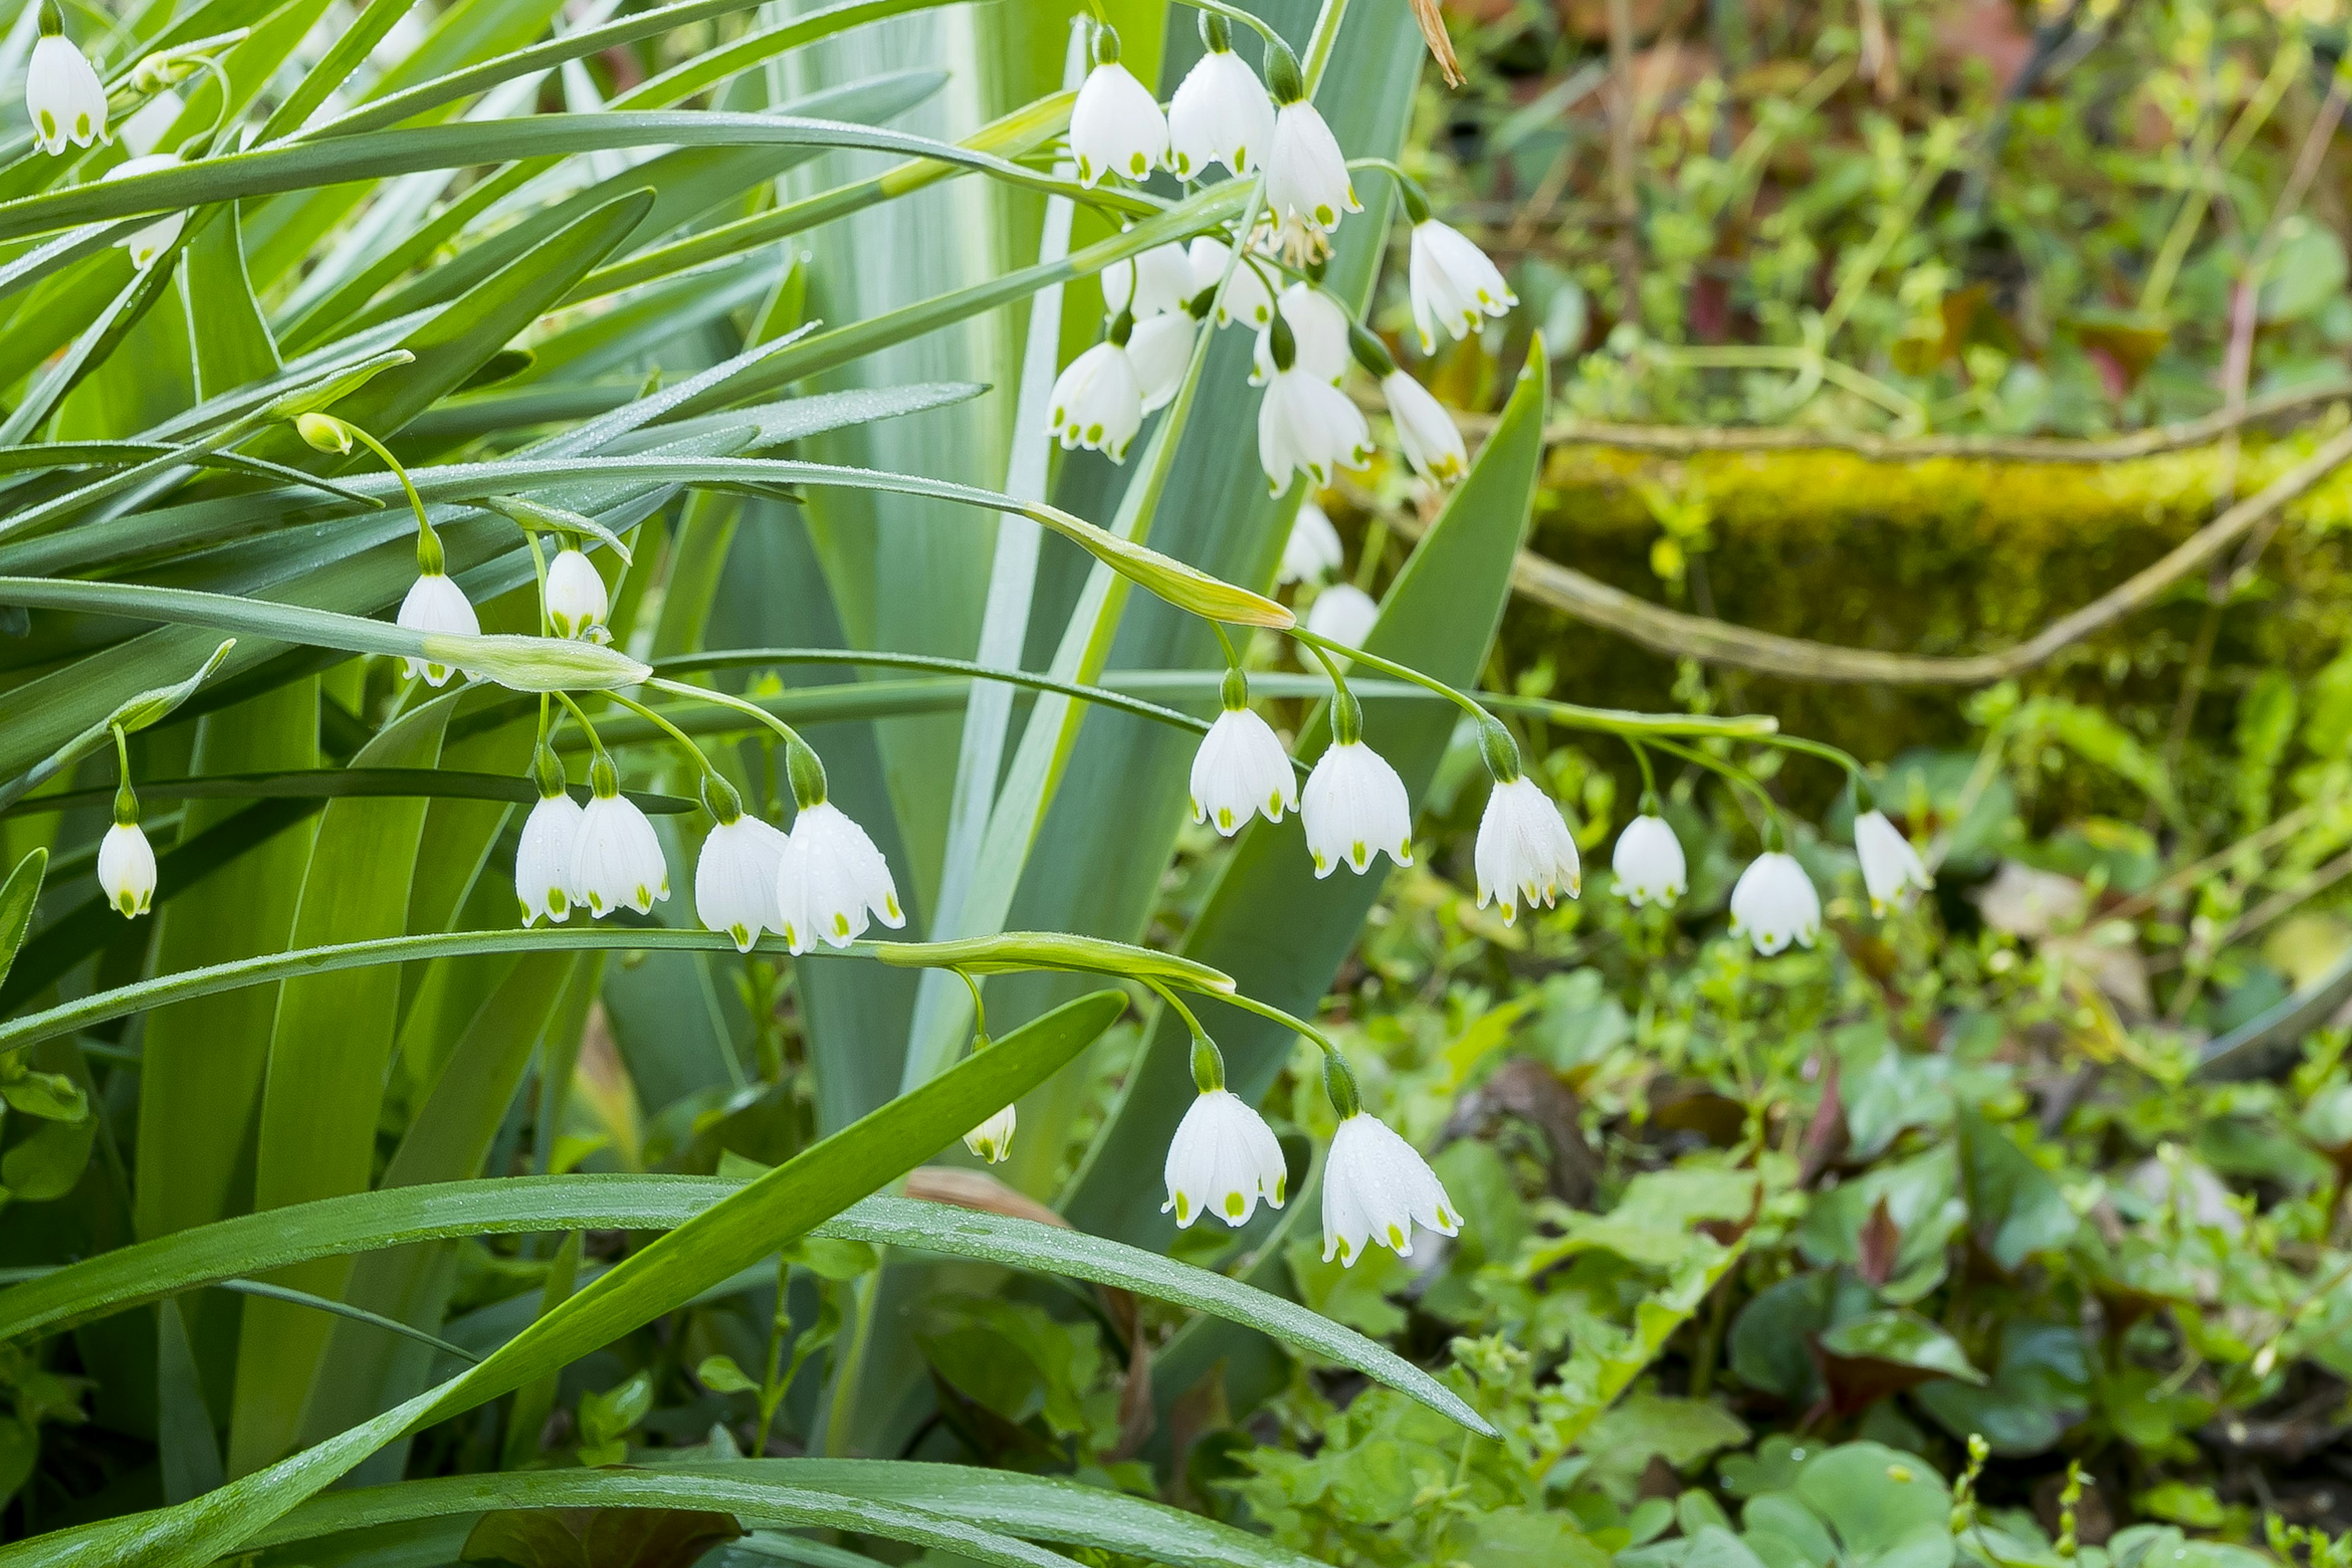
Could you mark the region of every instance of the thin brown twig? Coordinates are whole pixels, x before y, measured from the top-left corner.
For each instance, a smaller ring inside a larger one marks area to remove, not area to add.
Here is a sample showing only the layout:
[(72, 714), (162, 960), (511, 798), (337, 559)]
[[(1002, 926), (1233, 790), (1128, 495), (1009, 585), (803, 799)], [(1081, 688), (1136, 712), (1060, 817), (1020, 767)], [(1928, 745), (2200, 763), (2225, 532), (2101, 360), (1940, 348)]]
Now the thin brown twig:
[[(2159, 560), (2092, 602), (2048, 625), (2035, 636), (1994, 653), (1958, 657), (1931, 657), (1843, 647), (1756, 630), (1656, 605), (1527, 550), (1520, 551), (1510, 575), (1514, 591), (1538, 604), (1617, 634), (1663, 655), (1808, 681), (1979, 686), (2011, 678), (2047, 660), (2061, 650), (2151, 603), (2165, 589), (2310, 490), (2352, 457), (2352, 427), (2335, 434), (2312, 455), (2252, 496), (2237, 503)], [(1391, 518), (1401, 530), (1418, 536), (1420, 520), (1400, 512)]]

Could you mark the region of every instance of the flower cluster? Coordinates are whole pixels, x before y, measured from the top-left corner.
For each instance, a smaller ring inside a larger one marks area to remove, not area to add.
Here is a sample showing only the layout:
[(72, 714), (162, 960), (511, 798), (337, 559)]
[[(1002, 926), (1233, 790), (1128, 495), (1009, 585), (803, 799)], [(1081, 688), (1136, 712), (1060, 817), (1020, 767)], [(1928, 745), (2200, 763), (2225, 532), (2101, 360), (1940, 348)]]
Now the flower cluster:
[[(1234, 51), (1223, 17), (1208, 12), (1202, 26), (1207, 47), (1165, 109), (1120, 61), (1117, 35), (1107, 26), (1096, 29), (1094, 63), (1073, 108), (1068, 142), (1080, 182), (1090, 187), (1110, 177), (1139, 182), (1160, 169), (1192, 183), (1221, 163), (1233, 177), (1263, 179), (1263, 214), (1243, 244), (1233, 232), (1159, 245), (1104, 269), (1103, 287), (1109, 322), (1104, 339), (1070, 362), (1052, 388), (1047, 433), (1066, 449), (1083, 447), (1122, 461), (1145, 416), (1175, 397), (1192, 358), (1201, 321), (1245, 322), (1258, 332), (1251, 384), (1264, 388), (1257, 427), (1260, 462), (1277, 495), (1300, 474), (1323, 486), (1341, 468), (1363, 468), (1375, 449), (1369, 421), (1341, 386), (1352, 360), (1381, 386), (1403, 458), (1428, 482), (1448, 483), (1465, 471), (1467, 452), (1452, 416), (1320, 283), (1320, 267), (1343, 216), (1362, 210), (1347, 157), (1307, 91), (1297, 63), (1279, 39), (1267, 36), (1265, 85)], [(1438, 326), (1460, 337), (1517, 303), (1497, 269), (1467, 237), (1433, 218), (1418, 188), (1391, 166), (1412, 225), (1409, 287), (1424, 353), (1433, 352)]]

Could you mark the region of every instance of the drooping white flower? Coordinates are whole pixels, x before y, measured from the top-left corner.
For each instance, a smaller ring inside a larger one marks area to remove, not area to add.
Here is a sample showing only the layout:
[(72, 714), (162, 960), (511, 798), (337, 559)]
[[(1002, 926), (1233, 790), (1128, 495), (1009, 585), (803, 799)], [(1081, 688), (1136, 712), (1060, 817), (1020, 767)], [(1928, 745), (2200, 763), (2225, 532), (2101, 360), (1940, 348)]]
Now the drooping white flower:
[(1161, 1213), (1174, 1212), (1180, 1228), (1187, 1228), (1203, 1213), (1213, 1214), (1235, 1229), (1248, 1223), (1261, 1197), (1273, 1208), (1281, 1209), (1286, 1199), (1286, 1167), (1279, 1142), (1261, 1116), (1245, 1102), (1224, 1089), (1202, 1091), (1182, 1119), (1171, 1141), (1163, 1171), (1168, 1195)]
[(1448, 1237), (1458, 1234), (1461, 1220), (1435, 1173), (1408, 1142), (1376, 1118), (1360, 1110), (1341, 1121), (1332, 1140), (1323, 1180), (1324, 1261), (1337, 1256), (1344, 1266), (1352, 1267), (1370, 1242), (1388, 1246), (1401, 1257), (1410, 1257), (1414, 1226)]
[(707, 929), (730, 934), (740, 952), (749, 952), (763, 929), (782, 931), (779, 900), (779, 874), (788, 836), (762, 819), (747, 814), (714, 826), (705, 838), (696, 865), (695, 897), (697, 917)]
[(1266, 198), (1270, 210), (1282, 220), (1326, 233), (1337, 227), (1343, 213), (1363, 210), (1352, 188), (1344, 153), (1321, 114), (1304, 99), (1278, 109), (1266, 164)]
[(1180, 310), (1137, 321), (1128, 343), (1128, 358), (1141, 392), (1140, 411), (1147, 414), (1169, 403), (1180, 389), (1192, 356), (1200, 325), (1187, 311)]
[(1612, 857), (1617, 891), (1637, 908), (1652, 900), (1670, 908), (1687, 889), (1687, 871), (1685, 853), (1669, 824), (1661, 816), (1647, 814), (1636, 816), (1621, 834)]
[(1279, 822), (1286, 809), (1298, 809), (1294, 769), (1278, 736), (1265, 720), (1248, 708), (1223, 710), (1201, 743), (1191, 768), (1191, 802), (1193, 822), (1210, 822), (1222, 836), (1230, 837), (1246, 824), (1253, 811), (1261, 812), (1269, 822)]
[(1360, 741), (1330, 744), (1319, 758), (1302, 793), (1302, 822), (1318, 879), (1327, 877), (1343, 862), (1360, 874), (1384, 851), (1397, 866), (1412, 866), (1412, 806), (1406, 788), (1393, 767)]
[(1436, 398), (1401, 368), (1386, 375), (1381, 384), (1394, 423), (1399, 445), (1414, 471), (1433, 483), (1444, 483), (1459, 478), (1465, 469), (1467, 459), (1465, 442), (1451, 415)]
[(670, 897), (666, 859), (656, 830), (640, 808), (622, 795), (598, 792), (582, 811), (572, 854), (572, 893), (598, 919), (625, 907), (649, 913), (655, 902)]
[(1108, 265), (1099, 275), (1108, 316), (1115, 317), (1123, 310), (1130, 312), (1139, 323), (1165, 313), (1181, 312), (1205, 284), (1195, 285), (1190, 254), (1181, 243), (1171, 241)]
[(811, 952), (820, 939), (835, 948), (845, 947), (867, 929), (869, 913), (891, 928), (902, 927), (905, 922), (887, 861), (863, 828), (827, 801), (802, 808), (779, 863), (778, 896), (782, 922), (779, 930), (793, 953)]
[(111, 826), (101, 840), (97, 859), (97, 878), (110, 905), (127, 919), (149, 913), (157, 882), (157, 861), (152, 847), (138, 823), (118, 823)]
[[(185, 225), (187, 214), (182, 211), (163, 215), (113, 242), (116, 247), (127, 249), (134, 268), (143, 271), (177, 240)], [(174, 153), (159, 153), (128, 159), (105, 174), (100, 183), (182, 166), (182, 160)]]
[[(1295, 367), (1337, 384), (1343, 377), (1350, 359), (1349, 316), (1337, 301), (1321, 289), (1302, 280), (1287, 285), (1276, 303), (1295, 341)], [(1255, 345), (1252, 384), (1265, 385), (1275, 372), (1270, 330), (1262, 330)]]
[(971, 1153), (992, 1164), (1002, 1163), (1009, 1158), (1017, 1123), (1016, 1106), (1008, 1103), (964, 1135), (963, 1142)]
[(1580, 891), (1580, 863), (1576, 845), (1558, 806), (1531, 779), (1523, 774), (1493, 785), (1476, 837), (1474, 857), (1480, 909), (1491, 899), (1498, 902), (1506, 925), (1515, 922), (1517, 900), (1522, 895), (1531, 909), (1538, 900), (1549, 909), (1562, 889), (1573, 900)]
[(1481, 314), (1501, 317), (1518, 300), (1493, 262), (1474, 243), (1452, 227), (1431, 217), (1414, 224), (1410, 247), (1409, 291), (1412, 309), (1424, 353), (1434, 352), (1436, 331), (1441, 325), (1457, 340), (1477, 330)]
[(1748, 936), (1759, 954), (1769, 957), (1782, 951), (1793, 942), (1811, 949), (1820, 930), (1821, 908), (1818, 894), (1799, 862), (1787, 852), (1773, 850), (1762, 854), (1743, 871), (1730, 897), (1731, 931)]
[(1906, 889), (1927, 889), (1934, 883), (1916, 848), (1880, 810), (1873, 809), (1858, 815), (1853, 824), (1853, 837), (1863, 876), (1874, 914), (1883, 915), (1902, 899)]
[(1065, 450), (1077, 447), (1101, 450), (1114, 461), (1121, 461), (1140, 425), (1144, 410), (1142, 386), (1126, 343), (1107, 338), (1083, 353), (1060, 374), (1050, 395), (1049, 433), (1058, 437)]
[(1318, 581), (1344, 564), (1344, 544), (1327, 513), (1310, 497), (1301, 500), (1286, 542), (1277, 573), (1277, 583)]
[(81, 148), (107, 139), (108, 100), (104, 84), (86, 58), (63, 35), (44, 32), (32, 47), (25, 85), (26, 104), (34, 127), (37, 147), (51, 155), (62, 153), (69, 142)]
[(578, 547), (566, 545), (550, 563), (547, 570), (546, 598), (549, 618), (558, 635), (567, 638), (586, 637), (604, 625), (610, 609), (607, 588), (594, 565)]
[[(396, 616), (398, 626), (425, 634), (479, 635), (479, 622), (473, 606), (452, 579), (440, 572), (421, 573), (405, 595)], [(453, 672), (453, 666), (424, 658), (404, 657), (404, 672), (411, 677), (420, 674), (435, 688), (446, 683)]]
[(578, 900), (572, 863), (584, 809), (566, 792), (542, 796), (526, 818), (515, 860), (515, 887), (526, 927), (544, 919), (555, 923), (566, 922), (572, 904)]
[(1273, 141), (1276, 115), (1273, 102), (1253, 70), (1232, 50), (1213, 47), (1195, 63), (1173, 95), (1168, 111), (1169, 142), (1168, 167), (1182, 180), (1201, 178), (1212, 163), (1223, 163), (1235, 177), (1249, 174)]
[(1295, 473), (1305, 472), (1318, 487), (1328, 485), (1337, 468), (1364, 467), (1373, 450), (1369, 426), (1353, 401), (1328, 380), (1306, 368), (1303, 360), (1286, 370), (1276, 368), (1266, 383), (1258, 416), (1258, 453), (1276, 495), (1288, 487)]
[(1238, 321), (1254, 328), (1263, 328), (1272, 320), (1273, 297), (1265, 276), (1245, 257), (1227, 279), (1227, 268), (1233, 254), (1231, 247), (1216, 238), (1204, 236), (1192, 239), (1188, 251), (1194, 295), (1223, 283), (1214, 303), (1216, 323), (1221, 328)]
[(1349, 584), (1341, 583), (1324, 587), (1307, 610), (1305, 628), (1315, 635), (1351, 647), (1360, 647), (1379, 619), (1380, 607), (1370, 595)]
[(1094, 66), (1078, 91), (1069, 121), (1069, 142), (1081, 184), (1090, 188), (1112, 174), (1139, 182), (1167, 160), (1168, 123), (1151, 92), (1113, 56)]

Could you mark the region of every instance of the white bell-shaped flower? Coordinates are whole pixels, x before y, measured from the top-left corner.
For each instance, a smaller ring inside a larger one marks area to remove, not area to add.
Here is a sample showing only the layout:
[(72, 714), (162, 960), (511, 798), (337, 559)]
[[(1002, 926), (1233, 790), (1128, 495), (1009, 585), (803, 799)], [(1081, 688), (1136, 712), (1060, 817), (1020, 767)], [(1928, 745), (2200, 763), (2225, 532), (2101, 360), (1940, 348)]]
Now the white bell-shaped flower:
[(667, 900), (670, 894), (666, 859), (656, 830), (640, 808), (622, 795), (598, 792), (583, 809), (574, 839), (572, 860), (574, 896), (587, 907), (593, 917), (602, 918), (625, 906), (647, 914), (656, 900)]
[(1302, 793), (1302, 823), (1318, 879), (1327, 877), (1343, 862), (1360, 874), (1384, 851), (1397, 866), (1412, 866), (1412, 806), (1406, 788), (1392, 765), (1360, 741), (1330, 744), (1317, 763)]
[(1378, 603), (1368, 594), (1350, 584), (1340, 583), (1322, 588), (1308, 609), (1305, 623), (1306, 629), (1317, 636), (1352, 647), (1362, 647), (1381, 615)]
[(1151, 92), (1114, 57), (1095, 65), (1079, 89), (1069, 121), (1069, 142), (1081, 184), (1090, 188), (1110, 174), (1139, 182), (1165, 162), (1168, 150), (1168, 123)]
[(1310, 498), (1302, 500), (1286, 539), (1277, 572), (1277, 583), (1318, 582), (1344, 564), (1344, 545), (1335, 526), (1322, 508)]
[(1016, 1106), (1008, 1103), (964, 1135), (963, 1142), (972, 1154), (992, 1164), (1002, 1163), (1009, 1158), (1017, 1123)]
[(38, 149), (51, 154), (62, 154), (68, 143), (85, 148), (107, 139), (108, 97), (104, 84), (84, 55), (62, 35), (44, 32), (33, 47), (25, 80), (25, 97)]
[(782, 932), (782, 918), (779, 901), (779, 875), (788, 839), (782, 830), (749, 814), (715, 825), (705, 838), (697, 863), (695, 891), (696, 915), (706, 929), (729, 933), (740, 952), (749, 952), (763, 929)]
[(1433, 483), (1447, 483), (1462, 476), (1468, 459), (1464, 440), (1451, 415), (1436, 398), (1401, 368), (1387, 374), (1381, 384), (1393, 420), (1399, 445), (1414, 471)]
[(1327, 486), (1339, 468), (1363, 468), (1373, 451), (1369, 425), (1351, 399), (1329, 381), (1306, 367), (1303, 360), (1286, 370), (1276, 369), (1267, 380), (1258, 416), (1258, 453), (1274, 493), (1282, 493), (1297, 473), (1306, 473), (1317, 487)]
[(1247, 1224), (1261, 1198), (1276, 1210), (1285, 1204), (1287, 1171), (1279, 1142), (1261, 1116), (1246, 1102), (1224, 1089), (1202, 1091), (1188, 1110), (1171, 1141), (1163, 1171), (1168, 1195), (1161, 1213), (1173, 1212), (1180, 1228), (1187, 1228), (1203, 1213), (1213, 1214), (1234, 1229)]
[[(113, 242), (116, 247), (127, 250), (134, 268), (143, 271), (177, 240), (185, 225), (187, 214), (182, 211), (165, 214)], [(104, 174), (102, 183), (182, 166), (184, 162), (174, 153), (157, 153), (128, 159)]]
[(1273, 141), (1276, 114), (1270, 97), (1250, 67), (1232, 49), (1212, 48), (1196, 62), (1174, 93), (1168, 109), (1169, 149), (1167, 166), (1182, 180), (1203, 178), (1209, 164), (1222, 162), (1235, 177), (1250, 174)]
[(1647, 814), (1635, 816), (1620, 835), (1612, 858), (1616, 890), (1636, 907), (1653, 901), (1670, 908), (1688, 888), (1685, 855), (1670, 825), (1661, 816)]
[(97, 878), (110, 905), (127, 919), (149, 913), (157, 882), (157, 861), (152, 847), (138, 823), (116, 823), (101, 839), (97, 858)]
[(1141, 394), (1140, 412), (1148, 414), (1168, 404), (1181, 388), (1196, 344), (1200, 324), (1186, 311), (1181, 310), (1138, 321), (1129, 340), (1128, 357)]
[(1437, 1175), (1408, 1142), (1375, 1117), (1360, 1110), (1340, 1121), (1330, 1145), (1323, 1180), (1324, 1261), (1336, 1258), (1350, 1268), (1370, 1242), (1387, 1246), (1402, 1257), (1411, 1257), (1414, 1226), (1449, 1237), (1459, 1233), (1461, 1221)]
[(547, 568), (546, 600), (549, 618), (558, 635), (567, 638), (585, 638), (604, 626), (609, 613), (609, 596), (604, 582), (592, 561), (576, 546), (567, 546), (557, 552)]
[(1822, 912), (1818, 894), (1800, 863), (1787, 852), (1772, 850), (1759, 856), (1742, 873), (1730, 898), (1731, 932), (1748, 936), (1759, 954), (1770, 957), (1795, 942), (1811, 949), (1818, 934)]
[(1050, 397), (1049, 433), (1057, 437), (1065, 449), (1079, 447), (1101, 450), (1114, 461), (1122, 461), (1129, 446), (1139, 427), (1144, 411), (1142, 386), (1126, 342), (1107, 339), (1086, 351), (1067, 366), (1055, 383)]
[(1106, 266), (1099, 276), (1108, 316), (1115, 317), (1124, 310), (1131, 313), (1138, 324), (1165, 313), (1184, 311), (1189, 301), (1206, 285), (1194, 285), (1191, 255), (1182, 244), (1171, 241)]
[[(1351, 357), (1349, 342), (1349, 319), (1340, 305), (1325, 291), (1301, 280), (1287, 285), (1276, 304), (1292, 332), (1296, 354), (1296, 367), (1336, 384), (1343, 378)], [(1255, 346), (1251, 385), (1265, 385), (1275, 371), (1269, 331), (1261, 331)]]
[(1934, 881), (1914, 847), (1881, 811), (1874, 809), (1858, 814), (1853, 825), (1853, 837), (1864, 879), (1874, 914), (1883, 916), (1904, 897), (1906, 889), (1927, 890)]
[[(452, 579), (438, 572), (421, 574), (406, 594), (395, 618), (398, 626), (427, 635), (479, 635), (480, 626), (473, 606)], [(404, 673), (411, 677), (421, 674), (435, 688), (446, 683), (455, 667), (429, 659), (408, 657), (403, 658)]]
[(572, 903), (579, 900), (572, 866), (584, 809), (566, 792), (541, 797), (525, 820), (515, 860), (515, 887), (526, 927), (543, 919), (555, 923), (566, 922)]
[(1551, 908), (1559, 891), (1573, 899), (1580, 893), (1580, 864), (1576, 844), (1557, 805), (1529, 778), (1523, 774), (1493, 785), (1476, 837), (1474, 857), (1480, 909), (1492, 899), (1498, 902), (1506, 924), (1515, 923), (1518, 898), (1523, 896), (1531, 909), (1538, 901)]
[(1266, 166), (1266, 201), (1271, 211), (1284, 222), (1327, 233), (1337, 227), (1343, 214), (1363, 210), (1354, 192), (1344, 153), (1322, 116), (1312, 104), (1303, 100), (1282, 106), (1277, 111)]
[(905, 923), (887, 860), (863, 828), (827, 801), (802, 807), (779, 865), (778, 897), (782, 923), (779, 930), (794, 954), (811, 951), (820, 940), (836, 948), (845, 947), (866, 931), (869, 914), (893, 929)]
[(1482, 314), (1501, 317), (1518, 301), (1496, 266), (1476, 245), (1450, 226), (1431, 217), (1414, 224), (1410, 245), (1409, 291), (1411, 306), (1424, 353), (1434, 352), (1436, 329), (1442, 327), (1458, 340), (1477, 330)]
[(1211, 823), (1222, 836), (1230, 837), (1246, 824), (1254, 810), (1271, 822), (1279, 822), (1286, 809), (1297, 811), (1298, 801), (1294, 770), (1280, 739), (1265, 720), (1248, 708), (1227, 709), (1214, 721), (1195, 754), (1190, 775), (1192, 821)]
[(1188, 251), (1194, 295), (1224, 282), (1214, 301), (1215, 321), (1221, 329), (1237, 321), (1253, 328), (1263, 328), (1272, 320), (1274, 298), (1265, 275), (1246, 258), (1226, 274), (1233, 253), (1231, 247), (1216, 238), (1204, 236), (1192, 239)]

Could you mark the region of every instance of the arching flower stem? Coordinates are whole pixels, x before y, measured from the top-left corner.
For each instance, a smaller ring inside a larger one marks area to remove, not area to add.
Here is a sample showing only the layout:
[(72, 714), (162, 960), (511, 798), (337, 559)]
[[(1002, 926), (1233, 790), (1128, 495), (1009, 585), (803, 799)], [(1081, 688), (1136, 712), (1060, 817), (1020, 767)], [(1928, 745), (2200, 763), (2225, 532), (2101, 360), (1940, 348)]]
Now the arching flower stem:
[(1288, 45), (1267, 22), (1247, 11), (1221, 0), (1179, 0), (1179, 2), (1206, 13), (1211, 16), (1238, 23), (1256, 33), (1266, 43), (1269, 54), (1277, 49), (1288, 54)]
[(647, 721), (670, 737), (698, 765), (703, 798), (714, 819), (723, 825), (733, 822), (741, 816), (741, 803), (740, 795), (692, 739), (656, 710), (615, 692), (607, 694), (618, 705)]
[[(1313, 650), (1354, 712), (1357, 730), (1360, 728), (1360, 712), (1329, 655), (1334, 653), (1446, 698), (1468, 714), (1478, 724), (1482, 755), (1494, 779), (1504, 784), (1518, 778), (1524, 771), (1517, 742), (1498, 719), (1471, 696), (1411, 667), (1335, 642), (1300, 626), (1289, 628), (1286, 634)], [(1334, 735), (1339, 737), (1339, 704), (1335, 701)]]
[(355, 440), (378, 457), (399, 481), (411, 505), (420, 532), (417, 552), (420, 571), (429, 575), (446, 574), (446, 559), (439, 538), (430, 521), (425, 504), (405, 467), (384, 444), (359, 426), (332, 415), (313, 413), (302, 415), (296, 423), (304, 438), (315, 450), (334, 451), (340, 448), (330, 443), (335, 433), (342, 437), (340, 450), (348, 451), (350, 443)]
[(1759, 803), (1766, 820), (1762, 837), (1768, 850), (1780, 849), (1784, 838), (1780, 809), (1768, 792), (1745, 769), (1696, 748), (1653, 736), (1648, 742), (1667, 753), (1719, 774), (1735, 786), (1747, 790)]
[(1197, 1090), (1204, 1094), (1224, 1089), (1226, 1079), (1222, 1054), (1191, 1009), (1186, 1006), (1169, 985), (1155, 979), (1146, 978), (1144, 984), (1162, 999), (1186, 1025), (1192, 1039), (1191, 1068)]
[(1349, 169), (1373, 169), (1387, 174), (1394, 182), (1410, 224), (1417, 224), (1432, 216), (1432, 207), (1425, 189), (1391, 159), (1376, 156), (1360, 156), (1348, 160)]
[(753, 702), (731, 694), (656, 677), (646, 682), (647, 686), (677, 695), (733, 709), (753, 718), (777, 733), (785, 742), (787, 772), (798, 808), (803, 810), (826, 803), (828, 789), (825, 771), (817, 754), (790, 724)]
[(1339, 1116), (1343, 1121), (1361, 1110), (1360, 1092), (1352, 1071), (1335, 1042), (1312, 1024), (1277, 1008), (1237, 992), (1216, 994), (1215, 999), (1284, 1026), (1314, 1043), (1323, 1053), (1325, 1088)]

